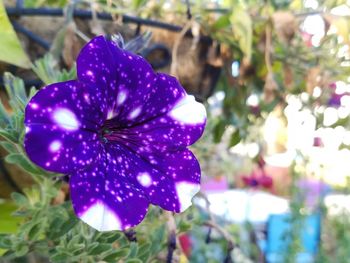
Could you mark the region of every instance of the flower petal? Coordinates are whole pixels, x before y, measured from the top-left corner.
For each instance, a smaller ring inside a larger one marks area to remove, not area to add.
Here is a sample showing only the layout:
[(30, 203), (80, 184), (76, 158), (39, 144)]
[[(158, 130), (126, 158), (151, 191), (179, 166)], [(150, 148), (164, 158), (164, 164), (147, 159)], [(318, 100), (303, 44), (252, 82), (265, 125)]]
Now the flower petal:
[(28, 156), (34, 163), (49, 171), (61, 173), (67, 173), (81, 169), (93, 163), (96, 159), (96, 155), (100, 150), (100, 144), (95, 133), (88, 132), (81, 130), (74, 132), (61, 130), (55, 125), (35, 125), (31, 124), (26, 127), (27, 132), (26, 133), (24, 142), (24, 146)]
[[(114, 121), (112, 127), (129, 127), (140, 124), (165, 114), (173, 108), (177, 102), (186, 97), (186, 93), (184, 89), (177, 80), (176, 78), (165, 74), (159, 73), (155, 75), (151, 74), (149, 75), (154, 77), (151, 79), (145, 78), (150, 71), (145, 69), (140, 76), (134, 76), (130, 74), (133, 81), (128, 80), (122, 83), (120, 87), (128, 87), (128, 90), (124, 88), (124, 94), (128, 94), (124, 102), (118, 109), (119, 112), (115, 115), (117, 117), (112, 122)], [(118, 91), (123, 93), (123, 90)], [(142, 57), (140, 60), (144, 60)]]
[(149, 203), (141, 189), (137, 187), (124, 177), (120, 172), (119, 164), (107, 153), (103, 152), (100, 157), (98, 164), (88, 169), (72, 175), (70, 180), (71, 196), (74, 210), (77, 216), (92, 227), (100, 231), (123, 230), (136, 225), (142, 221), (148, 209)]
[(150, 64), (142, 57), (131, 53), (118, 47), (111, 41), (99, 36), (90, 41), (81, 51), (77, 60), (77, 69), (78, 79), (95, 87), (99, 104), (108, 106), (107, 112), (105, 117), (109, 120), (109, 126), (114, 128), (129, 127), (166, 113), (173, 107), (177, 101), (186, 96), (186, 92), (175, 78), (161, 73), (155, 74)]
[(118, 47), (115, 43), (101, 36), (99, 36), (90, 41), (81, 51), (77, 60), (77, 71), (78, 79), (95, 87), (95, 92), (100, 95), (98, 99), (99, 104), (107, 106), (107, 112), (105, 118), (111, 119), (119, 115), (126, 120), (131, 120), (137, 117), (142, 109), (142, 105), (149, 95), (150, 88), (156, 80), (156, 76), (148, 62), (140, 56), (131, 53)]
[(115, 62), (118, 58), (113, 58), (108, 46), (107, 40), (102, 36), (94, 38), (82, 48), (77, 59), (77, 74), (78, 80), (87, 84), (94, 88), (94, 92), (93, 93), (97, 95), (97, 99), (95, 103), (99, 104), (107, 114), (109, 99), (113, 93), (116, 93), (117, 87), (117, 76), (118, 72), (116, 72)]
[(75, 81), (69, 81), (50, 85), (37, 92), (37, 93), (29, 102), (25, 110), (25, 119), (26, 133), (24, 141), (24, 147), (30, 159), (38, 165), (50, 171), (64, 173), (80, 169), (91, 163), (95, 158), (96, 153), (99, 152), (100, 147), (98, 135), (95, 131), (102, 124), (101, 119), (102, 112), (90, 103), (93, 98), (89, 94), (89, 89), (82, 84)]
[(191, 204), (191, 200), (195, 194), (200, 190), (200, 169), (199, 164), (192, 152), (187, 149), (175, 152), (171, 152), (164, 154), (155, 153), (141, 156), (131, 151), (127, 148), (123, 146), (115, 144), (109, 144), (107, 150), (113, 158), (116, 158), (119, 166), (119, 174), (126, 176), (134, 184), (141, 188), (152, 204), (158, 205), (167, 210), (177, 212), (181, 212), (188, 208)]
[[(147, 70), (140, 75), (145, 76), (149, 74), (153, 78), (143, 78), (138, 75), (129, 74), (131, 79), (120, 79), (119, 83), (120, 83), (116, 106), (107, 123), (109, 127), (117, 129), (123, 128), (127, 128), (144, 123), (155, 118), (165, 115), (169, 111), (180, 101), (187, 96), (185, 91), (176, 78), (165, 74), (159, 73), (155, 75), (151, 74), (149, 70)], [(140, 60), (145, 62), (143, 58), (139, 58), (134, 61)], [(141, 66), (137, 68), (142, 68)]]
[(172, 119), (182, 124), (193, 125), (197, 125), (197, 124), (201, 125), (205, 125), (206, 119), (206, 111), (204, 106), (200, 103), (196, 102), (194, 97), (189, 95), (185, 97), (184, 97), (179, 101), (178, 101), (168, 114)]
[[(143, 154), (158, 151), (163, 152), (179, 150), (191, 145), (200, 138), (204, 130), (206, 122), (206, 111), (204, 106), (200, 103), (196, 102), (193, 96), (187, 95), (181, 99), (165, 114), (134, 126), (118, 130), (106, 136), (111, 140), (117, 140), (122, 144), (130, 148), (134, 151), (142, 155)], [(123, 140), (118, 140), (120, 136)]]

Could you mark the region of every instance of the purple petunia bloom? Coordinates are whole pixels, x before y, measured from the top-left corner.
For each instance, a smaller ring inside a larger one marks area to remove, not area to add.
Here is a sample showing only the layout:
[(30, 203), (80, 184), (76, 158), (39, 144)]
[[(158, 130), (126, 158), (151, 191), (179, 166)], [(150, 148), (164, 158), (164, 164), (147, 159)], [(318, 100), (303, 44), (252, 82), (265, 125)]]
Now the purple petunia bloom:
[(149, 63), (141, 57), (121, 49), (114, 42), (100, 36), (90, 41), (81, 51), (77, 60), (77, 80), (51, 84), (40, 90), (27, 105), (25, 112), (25, 120), (26, 132), (24, 144), (27, 154), (33, 162), (47, 170), (70, 175), (70, 190), (74, 210), (78, 217), (94, 228), (101, 231), (122, 230), (139, 224), (143, 219), (150, 203), (169, 211), (182, 212), (190, 206), (192, 197), (199, 191), (200, 177), (200, 167), (195, 157), (187, 147), (199, 139), (203, 132), (206, 120), (206, 112), (203, 105), (195, 101), (194, 96), (189, 96), (174, 77), (160, 73), (154, 73)]

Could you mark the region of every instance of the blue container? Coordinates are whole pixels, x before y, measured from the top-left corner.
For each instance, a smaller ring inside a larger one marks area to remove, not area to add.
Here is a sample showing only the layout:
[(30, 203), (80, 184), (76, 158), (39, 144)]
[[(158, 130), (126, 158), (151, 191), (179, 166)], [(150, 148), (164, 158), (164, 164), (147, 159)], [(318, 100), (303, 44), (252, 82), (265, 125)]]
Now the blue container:
[[(267, 239), (266, 243), (265, 252), (266, 258), (268, 263), (283, 263), (283, 255), (286, 251), (291, 240), (286, 234), (289, 232), (291, 227), (290, 222), (290, 214), (284, 214), (282, 215), (270, 215), (267, 226)], [(302, 251), (297, 255), (296, 260), (297, 263), (305, 263), (314, 262), (314, 258), (317, 252), (320, 238), (320, 234), (321, 218), (319, 214), (314, 214), (309, 216), (308, 216), (301, 222), (301, 226), (299, 230), (300, 242), (302, 247)]]

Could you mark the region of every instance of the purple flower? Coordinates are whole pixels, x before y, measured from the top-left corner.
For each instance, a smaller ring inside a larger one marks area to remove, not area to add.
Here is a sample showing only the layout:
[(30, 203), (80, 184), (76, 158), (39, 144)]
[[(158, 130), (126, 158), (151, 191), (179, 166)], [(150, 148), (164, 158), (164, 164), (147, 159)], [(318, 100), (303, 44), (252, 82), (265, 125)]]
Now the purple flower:
[[(255, 188), (262, 187), (260, 188), (271, 189), (273, 186), (273, 180), (271, 176), (267, 175), (263, 169), (261, 169), (261, 170), (257, 172), (253, 172), (248, 176), (242, 176), (241, 178), (245, 186)], [(263, 165), (265, 165), (265, 163), (263, 159), (261, 158), (260, 157), (259, 162), (264, 162)]]
[(335, 107), (339, 107), (341, 104), (341, 99), (343, 95), (341, 94), (339, 94), (333, 93), (329, 99), (327, 105), (330, 106)]
[(181, 212), (190, 206), (192, 197), (199, 191), (200, 177), (200, 167), (195, 157), (187, 147), (199, 139), (203, 132), (206, 120), (206, 114), (204, 106), (188, 95), (175, 78), (161, 73), (154, 73), (150, 65), (141, 57), (121, 49), (113, 42), (99, 36), (90, 41), (81, 51), (77, 60), (77, 80), (51, 84), (40, 90), (31, 100), (25, 109), (25, 150), (32, 161), (47, 170), (70, 175), (70, 188), (73, 207), (78, 217), (91, 226), (100, 231), (121, 230), (137, 225), (143, 220), (150, 203), (170, 211)]
[(316, 147), (322, 147), (323, 145), (323, 143), (322, 138), (318, 137), (314, 137), (314, 141), (313, 146)]
[(249, 176), (242, 176), (242, 180), (245, 185), (245, 186), (252, 187), (254, 188), (259, 186), (259, 181), (257, 177), (254, 176), (256, 175), (253, 175)]

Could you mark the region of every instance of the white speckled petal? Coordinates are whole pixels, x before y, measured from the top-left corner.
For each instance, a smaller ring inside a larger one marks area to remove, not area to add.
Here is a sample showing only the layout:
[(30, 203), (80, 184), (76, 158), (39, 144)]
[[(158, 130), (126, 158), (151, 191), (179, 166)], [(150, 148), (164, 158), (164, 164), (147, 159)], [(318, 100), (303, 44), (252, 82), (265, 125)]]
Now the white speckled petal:
[(77, 60), (77, 71), (78, 79), (95, 87), (95, 92), (100, 96), (96, 99), (100, 105), (107, 108), (106, 115), (107, 119), (118, 119), (114, 126), (129, 126), (141, 119), (141, 115), (145, 115), (145, 108), (142, 107), (149, 99), (156, 86), (155, 83), (157, 79), (156, 75), (153, 71), (151, 66), (145, 59), (138, 55), (133, 54), (116, 46), (116, 44), (108, 40), (102, 36), (99, 36), (90, 41), (81, 51)]
[(112, 158), (110, 154), (103, 151), (98, 163), (90, 168), (72, 175), (70, 181), (71, 197), (74, 210), (77, 216), (92, 227), (100, 231), (123, 230), (136, 225), (142, 221), (148, 209), (149, 203), (142, 189), (134, 184), (122, 174), (120, 165)]
[(72, 80), (67, 82), (59, 83), (50, 85), (39, 91), (31, 100), (25, 110), (25, 118), (26, 134), (24, 140), (24, 146), (29, 157), (33, 162), (50, 171), (63, 173), (67, 173), (84, 168), (89, 165), (94, 161), (101, 148), (97, 132), (95, 132), (102, 123), (104, 113), (97, 107), (91, 104), (87, 97), (94, 98), (90, 93), (90, 88), (83, 84)]
[(177, 212), (182, 212), (190, 206), (192, 198), (200, 190), (200, 169), (199, 164), (192, 152), (186, 149), (180, 151), (161, 154), (154, 153), (152, 154), (139, 155), (130, 151), (126, 147), (115, 145), (109, 145), (108, 151), (118, 164), (119, 170), (116, 175), (123, 175), (135, 185), (142, 189), (146, 196), (152, 204), (158, 205), (167, 210)]

